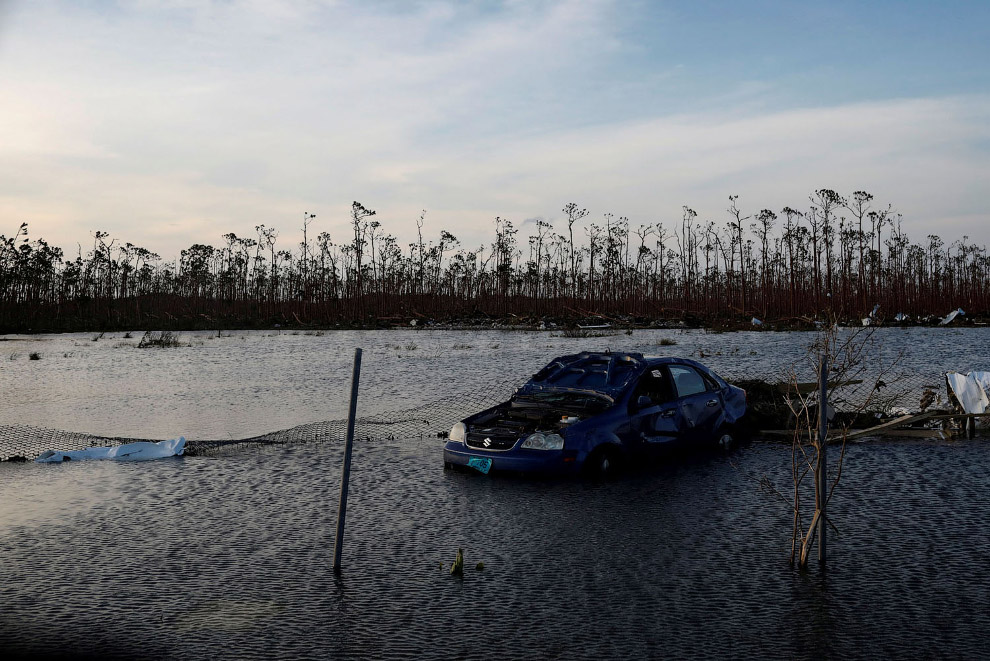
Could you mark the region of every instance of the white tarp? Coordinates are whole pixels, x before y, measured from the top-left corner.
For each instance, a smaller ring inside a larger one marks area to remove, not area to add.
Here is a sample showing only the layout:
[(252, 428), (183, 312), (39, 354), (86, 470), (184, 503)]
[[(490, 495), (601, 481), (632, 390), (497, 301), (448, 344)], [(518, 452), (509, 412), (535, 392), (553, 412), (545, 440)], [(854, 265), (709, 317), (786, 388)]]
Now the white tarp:
[(939, 325), (947, 325), (956, 319), (957, 316), (961, 315), (965, 315), (964, 311), (960, 307), (958, 309), (950, 313), (944, 318), (939, 322)]
[(945, 375), (949, 387), (960, 403), (965, 413), (972, 414), (983, 414), (990, 406), (990, 402), (983, 387), (973, 374), (987, 374), (982, 372), (975, 372), (968, 375), (952, 372)]
[(73, 451), (47, 451), (34, 460), (39, 463), (56, 463), (68, 460), (78, 461), (85, 460), (143, 461), (175, 456), (183, 454), (186, 441), (184, 437), (160, 442), (142, 441), (111, 447), (94, 447)]
[(862, 319), (862, 326), (871, 326), (876, 319), (876, 316), (880, 308), (880, 304), (876, 304), (872, 311), (868, 315), (868, 316)]
[(982, 387), (985, 393), (990, 391), (990, 372), (984, 371), (970, 371), (969, 376), (977, 381)]

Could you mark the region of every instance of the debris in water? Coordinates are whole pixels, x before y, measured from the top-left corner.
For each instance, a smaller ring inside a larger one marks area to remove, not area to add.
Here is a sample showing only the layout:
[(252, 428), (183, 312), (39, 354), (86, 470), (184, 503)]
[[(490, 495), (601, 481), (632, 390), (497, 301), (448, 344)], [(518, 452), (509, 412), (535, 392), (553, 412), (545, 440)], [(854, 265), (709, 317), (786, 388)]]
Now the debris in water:
[(958, 308), (958, 309), (950, 313), (938, 323), (943, 326), (949, 324), (957, 318), (957, 316), (964, 316), (965, 314), (962, 308)]
[(946, 376), (949, 392), (956, 399), (965, 414), (984, 414), (990, 406), (990, 402), (984, 389), (984, 383), (990, 382), (986, 372), (972, 372), (966, 375), (949, 371)]
[(868, 316), (862, 319), (862, 326), (868, 326), (873, 325), (876, 319), (876, 315), (880, 308), (880, 304), (876, 304), (873, 309), (868, 315)]
[(112, 447), (92, 447), (81, 450), (69, 451), (60, 451), (48, 450), (41, 454), (35, 461), (39, 463), (56, 463), (72, 460), (99, 460), (142, 461), (183, 455), (186, 442), (184, 437), (179, 438), (160, 442), (142, 441), (134, 442)]

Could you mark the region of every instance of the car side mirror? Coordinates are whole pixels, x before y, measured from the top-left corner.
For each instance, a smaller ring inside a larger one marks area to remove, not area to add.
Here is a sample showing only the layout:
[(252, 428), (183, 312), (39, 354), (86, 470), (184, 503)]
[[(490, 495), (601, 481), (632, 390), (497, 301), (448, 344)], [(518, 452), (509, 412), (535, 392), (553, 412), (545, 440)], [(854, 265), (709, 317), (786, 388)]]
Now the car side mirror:
[(653, 401), (650, 397), (643, 395), (638, 397), (636, 404), (637, 408), (640, 409), (646, 408), (651, 406), (655, 403)]

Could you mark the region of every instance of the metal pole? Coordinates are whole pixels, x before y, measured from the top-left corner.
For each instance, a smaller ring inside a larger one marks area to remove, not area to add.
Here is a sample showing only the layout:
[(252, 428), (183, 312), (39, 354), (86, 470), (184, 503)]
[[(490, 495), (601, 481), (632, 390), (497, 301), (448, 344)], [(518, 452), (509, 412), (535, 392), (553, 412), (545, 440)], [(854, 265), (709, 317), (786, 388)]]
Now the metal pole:
[(358, 390), (362, 352), (362, 348), (357, 348), (355, 351), (349, 412), (343, 465), (334, 550), (333, 571), (339, 574), (345, 520), (349, 478), (354, 431)]
[(828, 492), (827, 483), (827, 437), (828, 415), (827, 387), (828, 377), (828, 357), (826, 353), (821, 359), (820, 376), (819, 438), (819, 450), (818, 463), (816, 469), (816, 484), (818, 491), (818, 499), (820, 513), (818, 525), (818, 554), (820, 563), (824, 565), (826, 556), (826, 504)]

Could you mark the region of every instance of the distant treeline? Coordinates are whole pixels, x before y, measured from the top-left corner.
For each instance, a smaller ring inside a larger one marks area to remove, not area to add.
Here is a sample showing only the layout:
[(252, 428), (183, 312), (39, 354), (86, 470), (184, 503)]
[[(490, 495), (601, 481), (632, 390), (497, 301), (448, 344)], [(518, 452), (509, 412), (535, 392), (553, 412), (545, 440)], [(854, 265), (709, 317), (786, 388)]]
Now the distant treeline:
[(747, 213), (731, 195), (723, 221), (705, 220), (686, 206), (680, 219), (631, 227), (629, 218), (607, 214), (595, 220), (574, 202), (566, 205), (558, 225), (538, 219), (524, 238), (511, 220), (495, 217), (493, 243), (469, 250), (446, 230), (433, 240), (424, 240), (425, 211), (416, 222), (417, 240), (404, 246), (376, 220), (374, 211), (355, 201), (351, 208), (351, 230), (346, 237), (309, 236), (314, 214), (303, 214), (300, 243), (281, 248), (276, 230), (259, 224), (250, 238), (225, 233), (222, 246), (194, 244), (173, 261), (97, 230), (91, 251), (71, 259), (42, 239), (29, 240), (26, 222), (12, 237), (0, 236), (0, 327), (1, 331), (245, 327), (290, 324), (375, 326), (422, 316), (444, 321), (481, 317), (577, 318), (595, 315), (672, 319), (691, 318), (706, 323), (748, 320), (751, 315), (769, 321), (829, 316), (859, 318), (879, 304), (882, 316), (942, 314), (961, 306), (969, 314), (985, 315), (990, 308), (990, 258), (985, 247), (967, 243), (967, 237), (948, 243), (933, 233), (922, 243), (912, 243), (901, 228), (901, 216), (860, 190), (847, 197), (826, 188), (813, 193), (805, 207)]

